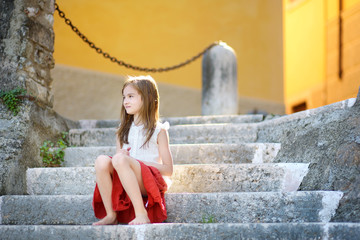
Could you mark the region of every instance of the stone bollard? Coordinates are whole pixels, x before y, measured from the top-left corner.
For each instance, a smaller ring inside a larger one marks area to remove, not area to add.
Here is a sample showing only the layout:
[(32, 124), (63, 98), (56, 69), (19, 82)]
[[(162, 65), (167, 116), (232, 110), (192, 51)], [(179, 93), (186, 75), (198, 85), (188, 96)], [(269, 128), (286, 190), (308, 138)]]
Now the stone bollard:
[(202, 65), (202, 115), (213, 115), (238, 114), (238, 99), (237, 95), (238, 91), (237, 86), (237, 64), (236, 55), (233, 49), (223, 42), (219, 43), (221, 44), (212, 48), (203, 56)]

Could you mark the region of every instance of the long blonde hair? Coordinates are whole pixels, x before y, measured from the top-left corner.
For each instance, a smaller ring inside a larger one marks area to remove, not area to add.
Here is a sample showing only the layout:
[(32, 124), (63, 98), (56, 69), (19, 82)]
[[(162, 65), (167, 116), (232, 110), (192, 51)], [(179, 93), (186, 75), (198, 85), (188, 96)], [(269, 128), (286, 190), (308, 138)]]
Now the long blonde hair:
[[(124, 94), (124, 89), (130, 85), (136, 89), (141, 96), (142, 102), (142, 106), (140, 110), (140, 121), (144, 124), (144, 128), (146, 139), (142, 146), (142, 147), (148, 144), (155, 130), (159, 117), (159, 95), (157, 85), (154, 79), (150, 76), (140, 76), (136, 77), (130, 77), (126, 80), (122, 89), (122, 94)], [(120, 126), (117, 132), (117, 135), (119, 139), (121, 149), (123, 146), (123, 144), (128, 144), (128, 137), (131, 126), (134, 120), (134, 115), (128, 115), (125, 109), (124, 104), (122, 104), (120, 116)]]

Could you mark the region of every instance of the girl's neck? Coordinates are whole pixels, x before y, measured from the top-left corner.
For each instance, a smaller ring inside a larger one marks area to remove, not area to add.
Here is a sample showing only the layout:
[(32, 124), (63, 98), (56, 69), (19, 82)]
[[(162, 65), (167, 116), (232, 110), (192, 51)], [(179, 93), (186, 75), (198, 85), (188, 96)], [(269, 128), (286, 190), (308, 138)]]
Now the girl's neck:
[(139, 116), (140, 115), (134, 115), (134, 118), (133, 123), (136, 125), (134, 126), (139, 126), (143, 124)]

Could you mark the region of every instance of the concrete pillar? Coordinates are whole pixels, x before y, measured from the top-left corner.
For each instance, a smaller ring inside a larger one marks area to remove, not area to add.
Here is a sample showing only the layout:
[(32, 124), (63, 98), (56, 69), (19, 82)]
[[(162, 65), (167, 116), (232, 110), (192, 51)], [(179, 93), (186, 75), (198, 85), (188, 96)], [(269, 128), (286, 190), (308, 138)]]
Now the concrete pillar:
[(238, 99), (237, 76), (237, 59), (234, 50), (223, 42), (219, 43), (221, 44), (212, 48), (203, 56), (202, 65), (202, 115), (213, 115), (238, 114)]

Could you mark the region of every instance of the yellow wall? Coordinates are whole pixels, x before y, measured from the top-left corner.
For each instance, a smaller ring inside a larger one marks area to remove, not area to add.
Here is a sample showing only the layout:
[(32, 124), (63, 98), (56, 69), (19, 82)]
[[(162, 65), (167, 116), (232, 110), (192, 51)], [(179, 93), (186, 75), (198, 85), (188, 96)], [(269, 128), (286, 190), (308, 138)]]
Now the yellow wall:
[(353, 7), (358, 4), (359, 4), (360, 1), (358, 0), (343, 0), (343, 9), (346, 10), (347, 10)]
[[(302, 1), (297, 5), (292, 5), (287, 1), (285, 20), (285, 47), (284, 45), (286, 67), (285, 74), (285, 98), (288, 107), (304, 101), (308, 94), (307, 91), (310, 88), (316, 88), (324, 82), (325, 78), (325, 31), (324, 0), (310, 0)], [(319, 100), (323, 103), (322, 99)]]
[[(314, 108), (353, 97), (355, 97), (360, 85), (360, 38), (360, 0), (342, 0), (342, 10), (341, 14), (342, 24), (342, 32), (339, 31), (339, 10), (340, 12), (339, 0), (284, 0), (285, 8), (284, 20), (285, 24), (285, 32), (284, 36), (285, 40), (285, 90), (286, 112), (289, 113), (293, 112), (292, 108), (300, 103), (306, 103), (307, 108)], [(339, 39), (342, 38), (341, 48), (342, 52), (340, 55), (339, 46)], [(341, 64), (342, 74), (341, 79), (339, 73), (339, 64)]]
[[(223, 40), (236, 51), (238, 60), (238, 72), (239, 92), (241, 96), (257, 98), (283, 103), (283, 33), (282, 0), (261, 1), (235, 0), (199, 0), (195, 1), (185, 0), (170, 1), (166, 0), (109, 0), (105, 1), (91, 0), (56, 0), (60, 7), (78, 28), (92, 41), (116, 57), (133, 64), (149, 67), (162, 67), (177, 64), (187, 59), (201, 50), (214, 41)], [(55, 38), (55, 49), (54, 56), (56, 63), (116, 74), (144, 74), (119, 67), (98, 55), (85, 44), (65, 24), (56, 11), (54, 20)], [(153, 74), (157, 81), (201, 89), (201, 59), (184, 68), (167, 73)]]
[(340, 79), (339, 75), (339, 10), (335, 15), (333, 18), (328, 18), (327, 29), (328, 32), (327, 37), (327, 50), (328, 54), (327, 59), (327, 80), (326, 84), (327, 94), (327, 99), (329, 103), (334, 102), (353, 97), (355, 97), (360, 85), (360, 36), (360, 0), (343, 0), (341, 16), (342, 22), (341, 50), (342, 48), (341, 57), (341, 67), (342, 75)]

